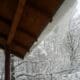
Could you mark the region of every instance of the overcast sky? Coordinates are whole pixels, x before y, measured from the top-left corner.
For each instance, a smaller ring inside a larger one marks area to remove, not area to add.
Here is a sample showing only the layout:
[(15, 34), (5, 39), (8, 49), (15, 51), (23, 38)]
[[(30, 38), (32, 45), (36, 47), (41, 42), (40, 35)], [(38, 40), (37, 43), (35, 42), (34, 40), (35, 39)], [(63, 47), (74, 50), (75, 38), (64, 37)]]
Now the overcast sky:
[(73, 16), (76, 17), (79, 15), (80, 15), (80, 0), (77, 0), (77, 6), (76, 7), (77, 11), (75, 15)]

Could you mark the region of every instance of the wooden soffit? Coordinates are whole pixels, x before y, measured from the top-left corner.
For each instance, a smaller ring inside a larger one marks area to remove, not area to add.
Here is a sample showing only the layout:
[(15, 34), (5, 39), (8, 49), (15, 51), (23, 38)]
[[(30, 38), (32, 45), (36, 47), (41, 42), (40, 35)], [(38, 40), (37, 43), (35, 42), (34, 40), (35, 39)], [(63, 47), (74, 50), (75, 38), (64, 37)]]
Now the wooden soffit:
[(38, 38), (40, 34), (47, 25), (52, 19), (53, 16), (61, 5), (64, 0), (0, 0), (0, 47), (4, 49), (9, 48), (7, 49), (11, 52), (10, 53), (14, 54), (19, 57), (23, 58), (25, 56), (26, 52), (28, 52), (30, 48), (33, 44)]

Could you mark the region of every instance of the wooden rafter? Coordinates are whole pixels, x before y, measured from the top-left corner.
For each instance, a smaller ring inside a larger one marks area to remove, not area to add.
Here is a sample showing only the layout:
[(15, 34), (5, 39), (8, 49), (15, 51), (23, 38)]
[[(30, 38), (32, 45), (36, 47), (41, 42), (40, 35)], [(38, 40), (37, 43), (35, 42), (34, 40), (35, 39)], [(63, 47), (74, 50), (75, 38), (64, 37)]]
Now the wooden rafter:
[(13, 39), (17, 28), (20, 20), (21, 18), (21, 16), (23, 12), (24, 7), (26, 3), (26, 0), (19, 0), (18, 7), (16, 11), (16, 13), (14, 17), (13, 21), (10, 32), (9, 33), (7, 44), (10, 44), (11, 43)]

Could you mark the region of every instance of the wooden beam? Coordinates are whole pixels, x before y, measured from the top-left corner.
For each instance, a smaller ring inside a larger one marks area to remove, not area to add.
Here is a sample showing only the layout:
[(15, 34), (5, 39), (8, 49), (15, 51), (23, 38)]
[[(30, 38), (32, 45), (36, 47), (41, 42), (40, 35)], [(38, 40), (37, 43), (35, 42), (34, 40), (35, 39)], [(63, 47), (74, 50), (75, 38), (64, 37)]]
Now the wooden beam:
[(25, 32), (18, 31), (15, 36), (14, 39), (15, 41), (25, 46), (27, 47), (25, 48), (29, 47), (30, 49), (31, 45), (35, 42), (35, 40), (32, 36), (28, 36), (30, 35), (23, 33)]
[(24, 7), (26, 3), (26, 0), (19, 0), (18, 7), (16, 11), (16, 13), (13, 20), (10, 32), (9, 33), (7, 44), (10, 44), (12, 41), (16, 32), (16, 30), (20, 21), (23, 11)]

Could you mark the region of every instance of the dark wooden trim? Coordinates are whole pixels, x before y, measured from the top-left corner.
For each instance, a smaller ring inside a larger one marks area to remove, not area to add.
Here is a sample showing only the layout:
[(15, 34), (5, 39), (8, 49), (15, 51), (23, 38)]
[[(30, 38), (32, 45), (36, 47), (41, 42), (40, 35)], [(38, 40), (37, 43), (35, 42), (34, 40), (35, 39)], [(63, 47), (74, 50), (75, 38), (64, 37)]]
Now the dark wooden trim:
[(15, 40), (14, 41), (15, 44), (20, 46), (24, 48), (28, 51), (29, 51), (29, 46), (26, 45), (26, 46)]
[[(10, 50), (12, 54), (13, 54), (18, 57), (22, 59), (24, 59), (24, 56), (19, 53), (19, 52), (12, 50)], [(26, 56), (26, 53), (25, 54)]]

